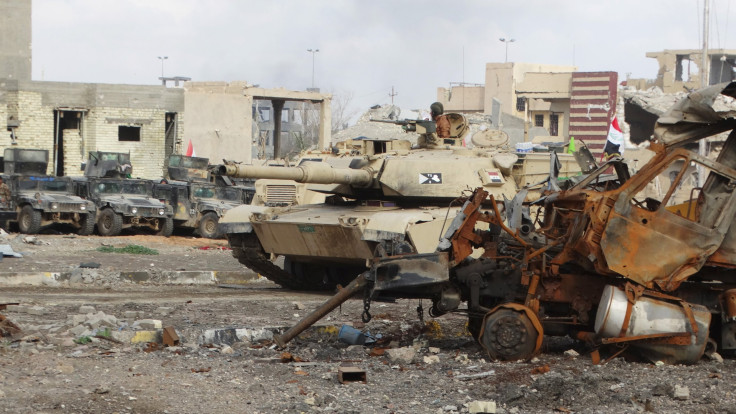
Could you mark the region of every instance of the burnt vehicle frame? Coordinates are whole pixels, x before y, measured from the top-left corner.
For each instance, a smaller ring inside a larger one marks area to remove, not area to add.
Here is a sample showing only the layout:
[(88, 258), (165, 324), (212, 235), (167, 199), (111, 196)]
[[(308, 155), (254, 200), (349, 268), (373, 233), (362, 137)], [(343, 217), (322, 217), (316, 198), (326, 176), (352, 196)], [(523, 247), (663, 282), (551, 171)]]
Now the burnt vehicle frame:
[[(530, 205), (523, 203), (524, 193), (509, 202), (499, 203), (480, 188), (464, 200), (463, 212), (456, 217), (436, 253), (421, 255), (377, 256), (370, 269), (308, 317), (276, 339), (282, 347), (301, 330), (357, 292), (364, 291), (364, 320), (369, 320), (370, 301), (383, 296), (432, 299), (432, 317), (449, 312), (467, 312), (471, 332), (494, 360), (528, 359), (540, 351), (542, 335), (569, 335), (590, 343), (594, 361), (600, 361), (599, 348), (614, 344), (612, 357), (629, 347), (647, 359), (672, 363), (695, 363), (707, 349), (735, 353), (736, 344), (736, 235), (731, 229), (736, 211), (736, 131), (731, 131), (716, 161), (682, 148), (691, 142), (736, 128), (736, 111), (715, 112), (712, 105), (719, 94), (736, 98), (736, 83), (717, 85), (691, 94), (658, 120), (652, 147), (656, 153), (651, 161), (631, 177), (622, 159), (611, 160), (565, 190), (555, 189), (553, 172), (546, 195)], [(680, 204), (673, 197), (694, 168), (709, 170), (702, 186), (695, 186)], [(669, 187), (659, 199), (644, 197), (648, 185), (674, 164)], [(488, 223), (488, 231), (475, 227), (478, 222)], [(483, 249), (479, 258), (470, 257), (474, 249)], [(481, 211), (488, 198), (491, 211)]]

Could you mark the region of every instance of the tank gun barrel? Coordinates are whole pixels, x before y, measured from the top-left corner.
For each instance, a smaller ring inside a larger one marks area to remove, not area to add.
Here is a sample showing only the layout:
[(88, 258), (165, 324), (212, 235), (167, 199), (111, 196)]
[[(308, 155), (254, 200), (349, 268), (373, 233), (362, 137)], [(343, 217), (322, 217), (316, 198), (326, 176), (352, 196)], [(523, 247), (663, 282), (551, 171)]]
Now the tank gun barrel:
[(339, 290), (338, 293), (324, 303), (310, 314), (306, 316), (295, 325), (287, 330), (283, 335), (278, 335), (274, 337), (275, 342), (282, 348), (295, 337), (318, 321), (346, 301), (355, 294), (365, 288), (368, 282), (365, 278), (365, 274), (361, 274), (344, 288)]
[(294, 167), (260, 166), (244, 165), (240, 164), (222, 165), (218, 167), (218, 174), (239, 178), (264, 179), (262, 178), (273, 179), (292, 180), (301, 183), (324, 184), (346, 184), (360, 187), (370, 185), (373, 181), (374, 171), (369, 168), (360, 169), (342, 168), (336, 168), (318, 163), (310, 163)]

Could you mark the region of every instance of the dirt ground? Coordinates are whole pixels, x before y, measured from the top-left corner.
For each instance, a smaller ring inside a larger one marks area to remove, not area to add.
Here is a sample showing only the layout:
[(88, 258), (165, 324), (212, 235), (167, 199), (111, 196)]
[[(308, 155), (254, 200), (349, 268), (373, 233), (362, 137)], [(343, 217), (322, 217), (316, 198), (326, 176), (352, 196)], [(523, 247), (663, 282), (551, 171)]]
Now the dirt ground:
[[(264, 333), (290, 326), (327, 299), (329, 295), (288, 291), (262, 279), (238, 288), (144, 284), (69, 284), (58, 287), (0, 287), (0, 303), (21, 303), (1, 312), (23, 331), (10, 338), (0, 338), (0, 413), (271, 413), (275, 412), (394, 413), (471, 413), (483, 402), (495, 402), (497, 413), (736, 413), (736, 361), (704, 359), (692, 366), (668, 366), (617, 358), (604, 365), (593, 365), (585, 346), (568, 338), (546, 338), (543, 353), (530, 362), (493, 363), (466, 332), (464, 315), (456, 314), (418, 321), (416, 300), (372, 304), (373, 321), (360, 326), (361, 300), (352, 299), (330, 314), (321, 324), (280, 351)], [(224, 248), (225, 242), (180, 237), (128, 236), (114, 238), (37, 235), (40, 244), (23, 243), (22, 236), (10, 234), (5, 241), (26, 256), (0, 261), (0, 273), (24, 270), (62, 271), (92, 260), (111, 270), (150, 268), (200, 270), (234, 270), (240, 266)], [(130, 342), (125, 335), (143, 327), (147, 319), (160, 320), (163, 327), (174, 327), (182, 342), (173, 347)], [(380, 337), (375, 345), (346, 345), (337, 340), (337, 328), (349, 323)], [(118, 246), (137, 244), (159, 250), (158, 257), (96, 252), (103, 243)], [(366, 381), (337, 381), (341, 365), (364, 371)], [(251, 329), (240, 341), (222, 334), (214, 340), (206, 333), (230, 328)], [(96, 337), (83, 330), (100, 322), (106, 328)]]

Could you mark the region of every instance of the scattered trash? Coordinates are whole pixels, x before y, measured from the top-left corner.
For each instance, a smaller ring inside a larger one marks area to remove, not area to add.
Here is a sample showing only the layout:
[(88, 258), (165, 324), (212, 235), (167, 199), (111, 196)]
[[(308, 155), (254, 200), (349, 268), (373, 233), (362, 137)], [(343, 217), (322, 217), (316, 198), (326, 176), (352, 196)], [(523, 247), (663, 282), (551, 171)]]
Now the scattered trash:
[(357, 367), (353, 366), (342, 366), (338, 368), (338, 381), (341, 383), (358, 382), (367, 383), (367, 376), (365, 371)]
[(164, 345), (169, 347), (174, 346), (178, 346), (180, 342), (180, 339), (174, 328), (175, 327), (168, 326), (163, 329), (163, 336), (162, 334), (163, 339), (162, 340)]
[(88, 268), (95, 269), (100, 268), (101, 264), (96, 262), (82, 262), (84, 263), (80, 263), (79, 267), (82, 268)]
[(344, 343), (351, 345), (365, 345), (374, 343), (378, 340), (382, 338), (382, 334), (373, 335), (369, 332), (363, 332), (349, 325), (343, 325), (338, 333), (338, 340)]
[(208, 368), (191, 368), (191, 372), (196, 373), (206, 373), (211, 371), (211, 367), (206, 367)]
[(24, 236), (22, 239), (23, 242), (27, 244), (38, 245), (40, 245), (44, 243), (36, 237), (34, 236)]
[(24, 256), (20, 253), (15, 252), (9, 244), (3, 244), (1, 245), (0, 246), (0, 253), (4, 256), (20, 258)]
[(491, 371), (487, 371), (475, 374), (459, 375), (455, 377), (457, 379), (462, 381), (466, 381), (468, 380), (484, 378), (490, 376), (495, 375), (495, 371), (493, 370), (489, 370)]

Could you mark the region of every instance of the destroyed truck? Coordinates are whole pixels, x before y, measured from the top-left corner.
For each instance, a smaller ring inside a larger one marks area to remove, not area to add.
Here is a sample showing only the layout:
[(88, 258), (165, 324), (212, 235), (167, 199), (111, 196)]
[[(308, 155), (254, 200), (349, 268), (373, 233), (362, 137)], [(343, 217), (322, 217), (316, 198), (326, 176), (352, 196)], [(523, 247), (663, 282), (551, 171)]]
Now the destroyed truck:
[(122, 229), (134, 227), (151, 229), (158, 235), (169, 237), (173, 232), (173, 212), (172, 208), (152, 196), (153, 183), (148, 180), (126, 178), (131, 175), (132, 171), (129, 154), (94, 151), (89, 153), (89, 159), (85, 166), (85, 177), (77, 179), (75, 183), (77, 194), (81, 197), (92, 201), (96, 205), (98, 213), (96, 223), (98, 233), (103, 236), (114, 236), (120, 234)]
[(8, 208), (13, 209), (17, 212), (17, 221), (20, 232), (30, 234), (38, 233), (42, 226), (58, 223), (70, 224), (76, 228), (77, 233), (81, 235), (89, 235), (94, 231), (96, 205), (75, 195), (73, 182), (70, 178), (46, 175), (48, 164), (48, 151), (36, 149), (8, 148), (4, 150), (4, 171), (7, 175), (6, 179), (12, 195)]
[[(736, 351), (736, 172), (736, 83), (713, 86), (690, 94), (657, 120), (651, 145), (656, 156), (633, 176), (621, 158), (611, 160), (569, 186), (557, 187), (553, 168), (543, 198), (524, 204), (525, 189), (511, 201), (501, 202), (481, 188), (465, 199), (462, 211), (454, 220), (434, 253), (401, 255), (376, 255), (370, 268), (338, 294), (276, 340), (282, 346), (315, 321), (358, 291), (364, 291), (364, 321), (370, 320), (370, 301), (384, 297), (432, 299), (431, 317), (457, 311), (468, 315), (468, 328), (492, 359), (506, 360), (528, 359), (540, 351), (543, 335), (567, 335), (588, 342), (594, 362), (629, 350), (646, 359), (668, 363), (696, 363), (707, 350), (733, 355)], [(697, 153), (692, 147), (697, 141), (729, 130), (728, 138), (715, 161)], [(483, 252), (477, 259), (470, 256), (475, 248)]]

